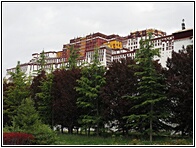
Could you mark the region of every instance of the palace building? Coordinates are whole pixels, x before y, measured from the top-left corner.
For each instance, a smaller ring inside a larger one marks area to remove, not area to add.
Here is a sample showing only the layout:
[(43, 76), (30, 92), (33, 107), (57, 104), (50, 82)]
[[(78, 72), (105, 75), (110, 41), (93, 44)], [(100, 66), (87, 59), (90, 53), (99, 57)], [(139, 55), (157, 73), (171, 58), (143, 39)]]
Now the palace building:
[[(106, 35), (98, 32), (96, 33), (90, 34), (84, 37), (79, 37), (72, 39), (70, 39), (70, 43), (64, 44), (62, 50), (58, 51), (54, 51), (44, 52), (46, 60), (45, 69), (48, 73), (51, 69), (55, 69), (60, 68), (67, 63), (70, 55), (70, 50), (69, 49), (72, 45), (75, 49), (79, 49), (79, 56), (77, 65), (80, 65), (84, 63), (91, 63), (93, 59), (94, 48), (98, 47), (99, 59), (100, 63), (104, 66), (108, 67), (111, 62), (115, 60), (119, 60), (123, 58), (129, 57), (134, 58), (137, 49), (138, 51), (140, 47), (139, 41), (143, 38), (147, 37), (149, 32), (153, 33), (152, 34), (152, 41), (154, 45), (154, 48), (160, 48), (160, 57), (155, 57), (155, 60), (159, 61), (163, 67), (166, 67), (167, 58), (171, 58), (172, 51), (178, 52), (181, 49), (186, 48), (187, 45), (193, 45), (193, 29), (186, 29), (184, 24), (182, 22), (182, 30), (177, 31), (169, 35), (165, 35), (167, 33), (160, 30), (154, 29), (149, 29), (138, 31), (132, 32), (128, 35), (123, 37), (114, 34), (110, 35)], [(32, 53), (32, 59), (28, 62), (20, 65), (23, 72), (27, 75), (35, 76), (37, 71), (41, 67), (37, 61), (40, 57), (41, 53)], [(6, 78), (10, 78), (9, 72), (15, 72), (15, 67), (7, 69), (7, 73)]]

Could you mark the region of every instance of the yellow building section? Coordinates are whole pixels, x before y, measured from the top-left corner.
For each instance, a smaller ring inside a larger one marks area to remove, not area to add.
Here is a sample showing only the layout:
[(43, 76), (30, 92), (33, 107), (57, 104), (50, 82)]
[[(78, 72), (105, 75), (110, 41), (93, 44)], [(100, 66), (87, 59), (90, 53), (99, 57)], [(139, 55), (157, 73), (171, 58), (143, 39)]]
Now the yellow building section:
[(146, 31), (147, 35), (149, 33), (153, 33), (154, 35), (155, 30), (153, 29), (147, 29)]
[(110, 48), (115, 49), (122, 49), (122, 42), (116, 40), (112, 40), (114, 41), (111, 41), (103, 44), (106, 45)]
[(57, 53), (57, 57), (60, 58), (62, 57), (62, 51), (58, 51)]
[(81, 38), (81, 42), (80, 51), (80, 55), (81, 57), (85, 56), (86, 42), (86, 37), (82, 37), (84, 38)]

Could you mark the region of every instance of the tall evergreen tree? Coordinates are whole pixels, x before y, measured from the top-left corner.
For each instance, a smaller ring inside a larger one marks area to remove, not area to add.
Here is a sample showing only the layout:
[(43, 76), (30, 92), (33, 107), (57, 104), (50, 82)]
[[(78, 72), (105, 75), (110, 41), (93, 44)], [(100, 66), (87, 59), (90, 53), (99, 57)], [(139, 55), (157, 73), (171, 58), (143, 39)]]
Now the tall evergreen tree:
[(17, 113), (13, 118), (13, 127), (16, 129), (29, 130), (33, 127), (41, 123), (40, 119), (39, 118), (38, 112), (35, 110), (34, 105), (34, 101), (29, 98), (27, 98), (23, 100), (22, 101), (21, 105), (17, 108)]
[(7, 125), (10, 126), (11, 125), (11, 121), (12, 119), (7, 116), (9, 115), (4, 112), (8, 109), (10, 108), (8, 107), (10, 106), (6, 105), (5, 101), (7, 97), (7, 91), (10, 89), (8, 88), (14, 84), (10, 82), (9, 84), (7, 80), (7, 79), (4, 78), (3, 81), (3, 126)]
[(172, 58), (168, 59), (167, 64), (167, 68), (168, 68), (166, 72), (168, 93), (168, 99), (170, 102), (171, 115), (170, 118), (170, 123), (176, 125), (174, 129), (177, 132), (181, 131), (183, 136), (184, 135), (192, 135), (193, 133), (193, 47), (194, 46), (190, 45), (185, 49), (181, 50), (177, 53), (173, 51), (172, 54)]
[(52, 104), (53, 100), (51, 92), (52, 88), (53, 80), (53, 73), (50, 73), (46, 75), (46, 78), (41, 81), (41, 85), (39, 86), (41, 90), (42, 91), (36, 94), (39, 98), (38, 105), (38, 111), (41, 119), (44, 124), (47, 124), (51, 126), (52, 128), (53, 126), (53, 106)]
[(133, 97), (133, 96), (130, 97), (134, 100), (135, 104), (133, 108), (133, 109), (138, 112), (135, 112), (129, 116), (129, 120), (136, 126), (141, 129), (145, 129), (145, 131), (149, 133), (150, 141), (152, 142), (153, 127), (154, 123), (159, 122), (159, 119), (164, 115), (162, 111), (159, 110), (159, 106), (156, 105), (161, 101), (165, 99), (164, 90), (164, 86), (159, 82), (162, 78), (162, 76), (157, 73), (153, 64), (153, 60), (154, 56), (159, 56), (159, 49), (153, 49), (153, 44), (151, 40), (151, 34), (149, 34), (149, 37), (145, 39), (146, 40), (141, 39), (140, 44), (140, 48), (141, 49), (137, 50), (135, 59), (136, 63), (136, 68), (137, 72), (134, 73), (137, 77), (138, 82), (137, 87), (137, 95)]
[(20, 67), (20, 62), (18, 62), (16, 67), (16, 71), (12, 73), (10, 73), (12, 81), (12, 85), (7, 88), (6, 95), (3, 99), (5, 104), (4, 105), (6, 109), (5, 111), (4, 109), (4, 115), (7, 115), (11, 120), (12, 118), (12, 117), (16, 115), (16, 111), (18, 107), (21, 103), (23, 99), (25, 99), (30, 96), (30, 92), (29, 89), (30, 85), (28, 79), (27, 80), (26, 76), (22, 71)]
[(79, 57), (79, 49), (75, 49), (74, 46), (71, 46), (69, 49), (70, 56), (69, 57), (67, 65), (67, 68), (71, 70), (71, 69), (75, 69), (77, 66), (77, 61)]
[(78, 87), (76, 87), (76, 91), (78, 91), (81, 96), (77, 100), (78, 107), (82, 108), (85, 110), (85, 114), (81, 116), (81, 120), (83, 124), (89, 128), (93, 126), (96, 127), (97, 135), (99, 134), (99, 130), (102, 119), (100, 113), (101, 105), (101, 101), (99, 96), (101, 87), (105, 84), (105, 80), (104, 75), (105, 71), (104, 67), (100, 65), (99, 59), (98, 48), (95, 48), (94, 50), (93, 61), (91, 65), (82, 68), (82, 74), (81, 78), (77, 81), (78, 83)]
[(42, 92), (40, 91), (42, 91), (40, 87), (42, 83), (42, 81), (45, 81), (46, 79), (46, 73), (45, 71), (41, 71), (38, 75), (33, 78), (30, 88), (31, 93), (31, 97), (34, 101), (35, 109), (38, 110), (38, 102), (41, 100), (37, 94), (40, 93)]
[(38, 74), (39, 74), (43, 71), (45, 71), (46, 57), (44, 51), (45, 50), (43, 50), (40, 55), (39, 59), (37, 61), (38, 65), (39, 63), (40, 68), (38, 70)]

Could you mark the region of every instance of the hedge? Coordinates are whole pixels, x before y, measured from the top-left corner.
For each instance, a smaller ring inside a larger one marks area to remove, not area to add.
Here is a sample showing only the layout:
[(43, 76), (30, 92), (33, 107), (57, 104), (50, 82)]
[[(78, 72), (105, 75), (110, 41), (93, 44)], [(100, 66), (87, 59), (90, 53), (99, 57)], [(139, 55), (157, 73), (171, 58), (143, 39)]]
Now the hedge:
[(32, 144), (32, 140), (34, 140), (34, 136), (31, 134), (24, 133), (18, 132), (12, 132), (6, 133), (7, 132), (3, 133), (3, 144), (6, 145), (30, 145)]

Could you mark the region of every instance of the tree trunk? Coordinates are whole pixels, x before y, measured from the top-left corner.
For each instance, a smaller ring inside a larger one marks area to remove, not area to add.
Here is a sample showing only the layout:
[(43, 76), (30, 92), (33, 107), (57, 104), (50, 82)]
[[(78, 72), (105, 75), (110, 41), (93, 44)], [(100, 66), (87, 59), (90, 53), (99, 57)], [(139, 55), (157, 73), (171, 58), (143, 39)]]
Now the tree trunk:
[(52, 125), (52, 131), (54, 128), (54, 115), (53, 106), (52, 108), (52, 123), (51, 127)]
[(123, 135), (125, 135), (125, 129), (123, 125), (122, 129), (123, 131)]
[(153, 114), (152, 116), (153, 110), (153, 104), (151, 102), (151, 106), (150, 117), (150, 142), (152, 142), (152, 118)]
[(99, 123), (97, 123), (96, 135), (99, 136)]
[(88, 127), (87, 137), (88, 136), (90, 136), (90, 127)]
[(78, 136), (79, 130), (78, 126), (76, 129), (77, 130), (77, 134)]
[(71, 134), (73, 133), (73, 129), (72, 126), (69, 126), (68, 129), (68, 133)]
[(152, 142), (152, 118), (150, 118), (150, 142)]
[(128, 128), (126, 128), (126, 136), (128, 136)]
[[(85, 135), (87, 135), (87, 127), (85, 127)], [(81, 129), (81, 131), (82, 131), (82, 130)]]
[[(95, 99), (97, 100), (96, 105), (97, 103), (97, 117), (99, 117), (99, 108), (98, 97)], [(99, 120), (97, 123), (96, 135), (99, 136)]]
[(63, 128), (64, 128), (61, 124), (61, 133), (63, 133)]

